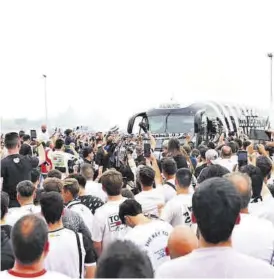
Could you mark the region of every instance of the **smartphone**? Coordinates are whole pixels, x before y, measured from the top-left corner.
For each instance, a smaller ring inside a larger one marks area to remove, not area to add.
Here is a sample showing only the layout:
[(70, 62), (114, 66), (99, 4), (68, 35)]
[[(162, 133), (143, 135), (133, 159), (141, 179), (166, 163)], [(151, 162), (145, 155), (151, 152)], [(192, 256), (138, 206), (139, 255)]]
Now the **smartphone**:
[(151, 144), (149, 143), (144, 143), (144, 156), (145, 158), (149, 158), (151, 155)]
[(36, 130), (30, 130), (30, 134), (31, 140), (32, 141), (37, 139), (37, 134)]
[(237, 156), (238, 154), (238, 163), (239, 167), (244, 166), (248, 164), (248, 156), (247, 151), (241, 150), (242, 151), (238, 151)]

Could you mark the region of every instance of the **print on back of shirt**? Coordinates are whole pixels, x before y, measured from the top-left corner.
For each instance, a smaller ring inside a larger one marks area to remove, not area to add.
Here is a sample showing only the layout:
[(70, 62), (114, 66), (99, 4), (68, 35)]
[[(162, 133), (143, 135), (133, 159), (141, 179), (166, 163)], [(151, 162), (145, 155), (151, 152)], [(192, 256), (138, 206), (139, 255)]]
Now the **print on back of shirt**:
[(123, 226), (118, 214), (113, 214), (109, 216), (108, 219), (109, 231), (111, 231), (111, 232), (123, 230), (125, 226), (124, 225)]

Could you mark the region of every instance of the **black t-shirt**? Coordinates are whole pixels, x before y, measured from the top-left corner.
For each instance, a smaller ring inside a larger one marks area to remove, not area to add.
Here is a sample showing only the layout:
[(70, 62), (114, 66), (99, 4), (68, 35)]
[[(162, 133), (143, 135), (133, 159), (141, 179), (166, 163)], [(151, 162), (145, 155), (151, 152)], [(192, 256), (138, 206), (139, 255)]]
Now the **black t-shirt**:
[(1, 225), (1, 231), (4, 231), (8, 238), (10, 238), (11, 234), (12, 226), (8, 225)]
[(206, 167), (207, 167), (207, 164), (205, 163), (199, 166), (195, 169), (195, 173), (194, 174), (196, 178), (198, 178), (202, 170)]
[(27, 156), (23, 156), (19, 154), (13, 154), (15, 155), (10, 155), (1, 160), (1, 176), (3, 179), (3, 183), (2, 190), (8, 193), (11, 200), (16, 200), (16, 188), (18, 183), (24, 180), (31, 180), (31, 170), (39, 165), (39, 159), (36, 157)]
[[(1, 271), (6, 270), (7, 270), (13, 267), (15, 259), (13, 254), (12, 247), (10, 239), (10, 236), (7, 234), (11, 232), (10, 231), (10, 227), (8, 226), (1, 226)], [(7, 228), (9, 231), (9, 232), (7, 232)]]
[(92, 240), (83, 235), (83, 245), (86, 253), (84, 263), (88, 265), (91, 264), (95, 263), (97, 260), (97, 256), (93, 246)]
[(96, 209), (102, 206), (104, 203), (100, 198), (90, 195), (86, 195), (82, 196), (79, 196), (78, 198), (81, 202), (81, 203), (87, 207), (91, 210), (92, 214), (95, 214)]

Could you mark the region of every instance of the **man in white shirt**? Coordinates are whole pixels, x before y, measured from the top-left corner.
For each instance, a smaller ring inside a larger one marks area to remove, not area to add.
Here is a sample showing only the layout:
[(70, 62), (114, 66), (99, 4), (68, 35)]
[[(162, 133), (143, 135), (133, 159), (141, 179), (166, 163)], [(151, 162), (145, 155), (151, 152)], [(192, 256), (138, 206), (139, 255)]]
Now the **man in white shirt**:
[(192, 206), (193, 204), (193, 213), (192, 220), (198, 223), (199, 237), (199, 248), (187, 255), (167, 262), (160, 266), (156, 273), (156, 278), (197, 278), (201, 277), (208, 278), (274, 278), (274, 268), (268, 264), (262, 261), (240, 253), (233, 249), (231, 237), (234, 226), (239, 220), (239, 215), (241, 207), (241, 199), (239, 194), (231, 182), (224, 178), (211, 178), (200, 184), (193, 195)]
[(94, 217), (89, 208), (82, 204), (80, 200), (77, 199), (78, 197), (79, 192), (80, 188), (79, 184), (77, 180), (72, 178), (66, 178), (63, 183), (62, 194), (66, 208), (78, 213), (82, 218), (89, 229), (91, 233), (92, 231), (93, 225), (93, 221)]
[(234, 185), (238, 192), (240, 192), (241, 200), (240, 223), (234, 227), (232, 238), (232, 244), (235, 249), (240, 252), (245, 254), (265, 261), (270, 264), (274, 264), (274, 228), (271, 222), (267, 220), (260, 218), (256, 217), (249, 213), (248, 205), (251, 198), (252, 193), (251, 180), (248, 175), (241, 173), (232, 173), (226, 176)]
[(163, 158), (161, 162), (162, 172), (163, 175), (165, 179), (165, 184), (162, 186), (165, 199), (165, 203), (166, 203), (174, 197), (176, 196), (175, 179), (175, 175), (177, 171), (177, 165), (174, 159), (172, 158)]
[(17, 200), (20, 205), (20, 207), (10, 208), (6, 217), (6, 224), (12, 226), (22, 217), (29, 214), (35, 214), (40, 212), (41, 211), (40, 206), (35, 206), (34, 203), (35, 193), (36, 189), (32, 182), (27, 180), (20, 182), (17, 186)]
[(47, 131), (47, 127), (44, 123), (42, 126), (41, 124), (41, 131), (38, 135), (38, 140), (41, 142), (43, 142), (47, 143), (50, 139), (49, 135)]
[(93, 181), (94, 173), (93, 168), (91, 164), (83, 164), (81, 167), (81, 174), (85, 177), (86, 181), (86, 185), (85, 188), (86, 195), (91, 195), (99, 198), (104, 202), (108, 201), (107, 200), (107, 194), (103, 191), (102, 186), (102, 185), (98, 183)]
[(41, 211), (48, 225), (49, 233), (49, 241), (50, 247), (49, 252), (45, 261), (45, 267), (47, 270), (59, 272), (72, 278), (93, 278), (95, 273), (96, 259), (95, 251), (93, 249), (92, 243), (91, 239), (85, 238), (81, 233), (76, 233), (71, 230), (64, 228), (62, 221), (62, 215), (64, 207), (62, 196), (56, 192), (49, 192), (42, 195), (41, 200)]
[(167, 245), (169, 236), (172, 230), (172, 226), (165, 222), (161, 220), (152, 220), (144, 216), (142, 212), (142, 207), (136, 200), (132, 199), (128, 199), (120, 205), (119, 214), (121, 220), (123, 224), (127, 225), (133, 228), (125, 235), (125, 239), (131, 241), (145, 251), (146, 251), (151, 261), (154, 271), (162, 264), (167, 261), (171, 259), (167, 251)]
[(161, 218), (170, 224), (174, 227), (180, 225), (184, 225), (191, 226), (192, 195), (190, 192), (190, 187), (192, 179), (192, 175), (189, 169), (185, 168), (182, 168), (177, 171), (175, 180), (177, 195), (168, 202), (163, 209), (161, 214)]
[(52, 163), (53, 169), (57, 169), (62, 172), (63, 175), (66, 176), (69, 174), (68, 165), (68, 161), (71, 161), (78, 158), (79, 156), (75, 150), (74, 150), (71, 145), (71, 150), (72, 150), (74, 154), (73, 155), (69, 153), (64, 152), (65, 148), (64, 141), (61, 139), (57, 139), (55, 143), (55, 151), (51, 152), (48, 153), (48, 156)]
[(70, 278), (60, 273), (51, 271), (47, 271), (44, 267), (44, 262), (47, 255), (49, 251), (48, 232), (47, 226), (44, 220), (38, 216), (31, 214), (33, 215), (27, 215), (18, 220), (14, 226), (12, 231), (11, 238), (13, 250), (15, 258), (15, 263), (12, 269), (0, 272), (0, 279), (11, 279), (28, 278), (47, 279), (57, 278), (64, 279)]
[(103, 249), (104, 249), (113, 241), (117, 239), (123, 239), (128, 230), (127, 226), (123, 225), (119, 217), (119, 206), (126, 198), (122, 197), (121, 192), (123, 181), (122, 174), (114, 170), (110, 170), (105, 172), (104, 172), (101, 178), (103, 189), (108, 195), (108, 201), (102, 206), (96, 210), (94, 217), (92, 233), (92, 239), (94, 243), (94, 247), (98, 255), (100, 255)]
[(223, 146), (221, 150), (221, 158), (217, 159), (214, 163), (214, 164), (218, 164), (226, 168), (231, 172), (233, 172), (236, 168), (238, 162), (235, 162), (235, 159), (232, 158), (232, 152), (231, 147), (227, 146)]
[(161, 186), (159, 186), (155, 189), (154, 190), (153, 185), (155, 178), (155, 171), (149, 166), (142, 166), (139, 170), (138, 177), (140, 181), (142, 189), (140, 193), (135, 196), (136, 201), (141, 204), (143, 212), (146, 215), (153, 215), (159, 218), (161, 209), (164, 205), (165, 201), (163, 193)]

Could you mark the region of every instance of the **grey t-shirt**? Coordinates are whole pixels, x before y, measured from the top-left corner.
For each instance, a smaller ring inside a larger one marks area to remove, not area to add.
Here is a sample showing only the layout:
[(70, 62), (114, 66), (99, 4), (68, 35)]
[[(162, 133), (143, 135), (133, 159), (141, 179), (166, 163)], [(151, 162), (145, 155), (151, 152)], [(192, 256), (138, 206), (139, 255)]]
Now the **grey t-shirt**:
[(87, 238), (91, 239), (91, 234), (89, 230), (85, 224), (82, 218), (78, 213), (66, 208), (64, 210), (64, 214), (62, 217), (62, 221), (65, 228), (72, 230), (75, 232), (81, 233), (87, 237)]
[(200, 248), (185, 256), (167, 262), (160, 266), (156, 272), (156, 278), (274, 278), (274, 267), (260, 260), (241, 254), (229, 247), (216, 247), (212, 248)]

